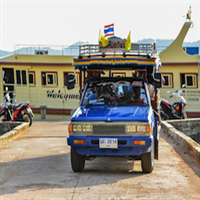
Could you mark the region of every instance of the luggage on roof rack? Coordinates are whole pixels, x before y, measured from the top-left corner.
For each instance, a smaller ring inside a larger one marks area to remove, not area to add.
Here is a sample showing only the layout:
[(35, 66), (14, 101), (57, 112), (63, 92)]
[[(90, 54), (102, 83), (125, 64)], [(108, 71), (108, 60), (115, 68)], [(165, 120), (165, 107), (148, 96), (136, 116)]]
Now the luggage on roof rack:
[[(83, 56), (85, 55), (89, 55), (101, 53), (105, 52), (106, 53), (110, 52), (111, 53), (120, 53), (127, 52), (125, 48), (125, 44), (126, 40), (122, 40), (121, 38), (113, 37), (114, 38), (109, 38), (109, 41), (107, 46), (103, 47), (102, 43), (100, 41), (99, 44), (84, 44), (79, 46), (79, 54)], [(137, 55), (148, 55), (153, 56), (157, 53), (157, 49), (155, 41), (154, 43), (150, 44), (143, 44), (131, 43), (131, 48), (129, 52), (134, 54)]]

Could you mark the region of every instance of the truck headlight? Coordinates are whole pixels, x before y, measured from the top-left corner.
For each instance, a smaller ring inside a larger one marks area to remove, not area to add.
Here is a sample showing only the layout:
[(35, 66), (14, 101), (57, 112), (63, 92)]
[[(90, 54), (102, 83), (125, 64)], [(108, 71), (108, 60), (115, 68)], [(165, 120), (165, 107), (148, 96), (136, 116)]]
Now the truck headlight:
[(81, 133), (82, 132), (87, 133), (92, 132), (93, 128), (92, 129), (92, 125), (88, 124), (73, 124), (72, 127), (72, 132), (77, 133), (75, 132)]
[(73, 125), (73, 130), (72, 128), (73, 132), (81, 132), (82, 130), (82, 125)]
[(137, 126), (137, 132), (144, 133), (148, 132), (147, 131), (147, 125), (140, 124), (138, 125)]
[(136, 132), (136, 125), (130, 124), (128, 125), (126, 125), (126, 132), (129, 133)]
[(127, 134), (134, 133), (136, 134), (143, 133), (141, 134), (146, 133), (151, 133), (151, 128), (150, 124), (145, 124), (146, 123), (142, 124), (127, 124), (126, 127), (126, 132)]
[(83, 132), (92, 132), (92, 125), (86, 124), (87, 125), (83, 125)]

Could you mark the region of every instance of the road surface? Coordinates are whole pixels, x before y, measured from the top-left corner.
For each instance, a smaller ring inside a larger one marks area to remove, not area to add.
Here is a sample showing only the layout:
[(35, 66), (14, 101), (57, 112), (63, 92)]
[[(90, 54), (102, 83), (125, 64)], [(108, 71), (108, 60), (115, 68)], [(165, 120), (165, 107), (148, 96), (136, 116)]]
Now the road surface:
[(70, 159), (70, 147), (67, 145), (66, 138), (68, 134), (67, 129), (68, 121), (34, 121), (32, 126), (26, 131), (10, 142), (0, 147), (0, 199), (3, 200), (43, 199), (76, 200), (96, 200), (145, 199), (165, 199), (169, 200), (174, 199), (193, 199), (200, 200), (200, 165), (182, 146), (171, 139), (165, 133), (161, 133), (159, 160), (155, 160), (154, 171), (149, 174), (142, 173), (140, 161), (133, 161), (122, 158), (97, 158), (92, 161), (86, 161), (84, 172), (80, 173), (74, 173), (71, 168)]

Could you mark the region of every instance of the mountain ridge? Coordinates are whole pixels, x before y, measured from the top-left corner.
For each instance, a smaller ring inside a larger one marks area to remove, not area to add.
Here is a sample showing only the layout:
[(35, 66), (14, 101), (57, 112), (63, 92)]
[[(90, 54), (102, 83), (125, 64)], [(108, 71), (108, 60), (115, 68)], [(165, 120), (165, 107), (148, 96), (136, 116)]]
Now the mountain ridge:
[[(75, 43), (71, 45), (70, 45), (62, 50), (51, 49), (50, 52), (51, 55), (62, 55), (64, 52), (64, 55), (78, 55), (79, 53), (79, 45), (85, 44), (89, 43), (87, 42), (79, 41)], [(162, 51), (170, 45), (174, 40), (172, 39), (157, 39), (148, 38), (140, 40), (139, 40), (135, 43), (142, 44), (146, 44), (156, 42), (157, 46), (157, 51), (160, 52)], [(183, 43), (183, 47), (199, 47), (200, 50), (200, 40), (197, 41), (193, 42), (185, 42)], [(12, 55), (16, 52), (12, 51), (13, 52), (8, 51), (0, 50), (0, 58), (11, 55)], [(22, 48), (18, 50), (20, 54), (35, 54), (35, 52), (29, 52), (28, 53), (27, 48)], [(41, 48), (41, 50), (44, 50), (46, 48)], [(47, 46), (46, 44), (45, 46)], [(50, 44), (49, 46), (51, 46)], [(60, 46), (62, 46), (61, 44)]]

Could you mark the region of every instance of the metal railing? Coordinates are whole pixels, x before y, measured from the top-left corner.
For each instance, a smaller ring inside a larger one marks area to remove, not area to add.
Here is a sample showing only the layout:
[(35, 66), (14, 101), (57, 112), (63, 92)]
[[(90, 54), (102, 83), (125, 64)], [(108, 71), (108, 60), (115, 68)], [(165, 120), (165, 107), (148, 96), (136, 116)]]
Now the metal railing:
[(100, 52), (99, 45), (97, 44), (83, 44), (85, 45), (80, 45), (79, 48), (79, 54), (84, 54), (99, 53)]
[(143, 54), (149, 54), (153, 55), (153, 54), (157, 53), (156, 43), (151, 43), (153, 44), (131, 44), (131, 47), (130, 52), (140, 54), (138, 55)]
[(14, 54), (18, 54), (33, 55), (39, 55), (43, 54), (50, 55), (78, 55), (79, 51), (79, 45), (70, 45), (72, 46), (66, 45), (27, 45), (19, 44), (14, 46)]
[[(140, 55), (141, 54), (150, 54), (152, 55), (158, 52), (157, 51), (156, 43), (148, 44), (140, 44), (132, 43), (131, 46), (130, 52), (133, 53)], [(83, 44), (85, 45), (80, 45), (79, 48), (79, 54), (86, 54), (99, 53), (103, 52), (100, 49), (98, 44)], [(115, 51), (114, 47), (113, 49), (113, 53)]]
[[(37, 52), (40, 51), (48, 51), (48, 54), (46, 55), (59, 55), (63, 56), (70, 55), (76, 56), (80, 54), (84, 54), (97, 53), (101, 50), (99, 50), (99, 46), (98, 44), (94, 44), (74, 45), (70, 45), (72, 46), (66, 45), (23, 45), (19, 44), (14, 46), (14, 51), (7, 54), (1, 57), (3, 57), (14, 54), (29, 55), (37, 55)], [(155, 43), (152, 44), (132, 44), (130, 52), (137, 53), (141, 53), (146, 51), (149, 54), (163, 51), (167, 46), (157, 46), (157, 48)]]

